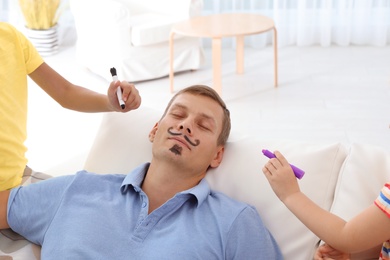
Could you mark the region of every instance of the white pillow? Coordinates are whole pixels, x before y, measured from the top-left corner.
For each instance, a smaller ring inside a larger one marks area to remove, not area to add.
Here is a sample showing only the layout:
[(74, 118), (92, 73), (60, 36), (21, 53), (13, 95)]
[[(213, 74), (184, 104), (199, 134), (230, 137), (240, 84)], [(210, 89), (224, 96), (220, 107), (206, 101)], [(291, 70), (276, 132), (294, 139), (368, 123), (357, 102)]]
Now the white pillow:
[(84, 167), (88, 171), (102, 174), (109, 173), (121, 173), (126, 174), (142, 163), (151, 160), (152, 150), (152, 146), (148, 138), (149, 133), (155, 124), (160, 118), (163, 113), (148, 107), (141, 107), (136, 110), (125, 113), (108, 113), (103, 116), (102, 122), (96, 137), (86, 161)]
[(381, 189), (385, 183), (390, 181), (390, 153), (382, 148), (365, 144), (354, 143), (351, 147), (349, 154), (341, 170), (335, 194), (335, 199), (330, 212), (332, 212), (346, 220), (350, 219), (372, 204), (379, 194)]

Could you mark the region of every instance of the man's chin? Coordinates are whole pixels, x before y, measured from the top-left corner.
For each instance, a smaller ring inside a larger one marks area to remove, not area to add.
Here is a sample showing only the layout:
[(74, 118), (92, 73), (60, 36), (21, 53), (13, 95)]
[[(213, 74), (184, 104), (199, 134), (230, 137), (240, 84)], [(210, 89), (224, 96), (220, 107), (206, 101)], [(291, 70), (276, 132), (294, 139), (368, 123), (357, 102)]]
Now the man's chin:
[(183, 148), (183, 147), (180, 146), (176, 144), (172, 146), (169, 150), (174, 154), (177, 156), (181, 156)]

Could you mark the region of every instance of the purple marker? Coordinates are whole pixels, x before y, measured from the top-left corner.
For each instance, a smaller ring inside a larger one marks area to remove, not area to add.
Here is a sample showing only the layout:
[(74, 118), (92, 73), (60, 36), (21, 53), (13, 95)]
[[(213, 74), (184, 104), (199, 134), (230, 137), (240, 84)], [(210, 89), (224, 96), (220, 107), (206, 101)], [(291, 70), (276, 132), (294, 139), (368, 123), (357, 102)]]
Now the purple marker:
[[(295, 166), (291, 164), (290, 165), (295, 175), (298, 179), (301, 179), (305, 173), (304, 171)], [(276, 158), (276, 156), (271, 151), (264, 149), (262, 151), (265, 156), (269, 158)]]

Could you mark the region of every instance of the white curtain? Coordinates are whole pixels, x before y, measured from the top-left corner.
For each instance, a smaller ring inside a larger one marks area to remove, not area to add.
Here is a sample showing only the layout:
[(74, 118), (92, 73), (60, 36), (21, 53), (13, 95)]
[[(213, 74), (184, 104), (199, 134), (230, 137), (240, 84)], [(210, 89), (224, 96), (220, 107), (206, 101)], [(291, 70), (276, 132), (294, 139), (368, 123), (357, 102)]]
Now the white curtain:
[(0, 0), (0, 21), (8, 21), (8, 1), (4, 0)]
[[(204, 4), (202, 14), (206, 15), (219, 13), (240, 12), (248, 12), (261, 14), (273, 18), (278, 32), (278, 43), (279, 47), (291, 45), (302, 46), (318, 45), (323, 46), (337, 45), (341, 46), (358, 45), (383, 46), (390, 44), (390, 0), (204, 0)], [(245, 37), (245, 44), (254, 47), (264, 47), (272, 42), (272, 35), (270, 31), (269, 33)], [(223, 47), (234, 46), (234, 41), (231, 39), (223, 39)], [(205, 40), (206, 47), (209, 43)]]

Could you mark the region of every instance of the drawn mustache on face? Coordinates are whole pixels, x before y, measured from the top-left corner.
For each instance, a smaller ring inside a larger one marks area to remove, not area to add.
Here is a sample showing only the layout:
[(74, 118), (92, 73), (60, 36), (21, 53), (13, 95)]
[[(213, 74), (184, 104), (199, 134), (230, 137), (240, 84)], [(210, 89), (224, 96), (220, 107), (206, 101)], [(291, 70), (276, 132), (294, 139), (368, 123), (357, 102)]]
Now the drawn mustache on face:
[(195, 138), (194, 142), (190, 140), (188, 136), (183, 134), (184, 133), (178, 133), (172, 132), (173, 127), (171, 127), (167, 130), (170, 135), (177, 136), (183, 135), (185, 140), (191, 145), (195, 147), (199, 145), (200, 144), (200, 140), (196, 139)]

